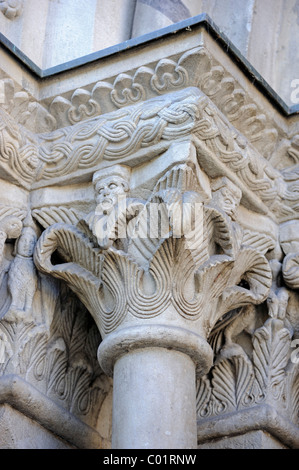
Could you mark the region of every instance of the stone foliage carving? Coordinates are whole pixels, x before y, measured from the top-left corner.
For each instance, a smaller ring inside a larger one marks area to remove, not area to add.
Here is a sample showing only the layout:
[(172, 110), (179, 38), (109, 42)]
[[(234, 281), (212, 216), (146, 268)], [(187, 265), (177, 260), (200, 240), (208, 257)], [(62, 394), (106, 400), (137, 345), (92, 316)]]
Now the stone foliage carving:
[[(280, 400), (282, 408), (287, 398), (288, 386), (288, 373), (287, 368), (289, 361), (289, 356), (291, 340), (291, 335), (289, 330), (285, 328), (282, 320), (270, 318), (264, 325), (256, 330), (252, 339), (253, 344), (252, 357), (250, 358), (241, 347), (236, 345), (230, 348), (230, 354), (225, 349), (216, 362), (211, 372), (211, 376), (201, 379), (198, 384), (198, 412), (199, 418), (206, 418), (240, 410), (265, 402), (273, 404)], [(289, 418), (293, 419), (291, 413)]]
[(40, 165), (37, 148), (34, 141), (30, 140), (27, 133), (21, 129), (7, 113), (0, 109), (0, 165), (8, 175), (8, 179), (15, 183), (20, 183), (28, 189), (35, 177), (37, 169)]
[[(298, 366), (291, 358), (293, 340), (299, 339), (298, 296), (299, 277), (298, 212), (298, 185), (299, 139), (294, 125), (288, 135), (253, 102), (243, 88), (202, 46), (150, 64), (40, 103), (8, 78), (1, 78), (0, 141), (0, 170), (3, 178), (27, 191), (29, 209), (0, 204), (0, 375), (18, 374), (47, 396), (94, 428), (104, 400), (111, 388), (111, 367), (103, 367), (96, 349), (108, 338), (130, 327), (138, 329), (134, 343), (152, 345), (153, 336), (140, 338), (138, 328), (168, 326), (187, 331), (190, 338), (197, 335), (202, 341), (202, 363), (191, 345), (188, 352), (198, 365), (197, 411), (199, 421), (212, 420), (261, 405), (271, 405), (297, 427), (299, 423), (299, 383)], [(35, 193), (32, 199), (29, 191), (45, 187), (54, 193), (68, 185), (87, 182), (94, 193), (94, 200), (57, 203), (54, 197), (44, 208)], [(253, 218), (264, 215), (277, 232), (265, 231)], [(173, 346), (171, 338), (167, 344), (160, 337), (155, 344), (185, 352), (185, 345)], [(0, 1), (0, 10), (9, 18), (14, 16), (8, 2)], [(132, 346), (131, 339), (117, 344), (118, 351)], [(183, 143), (191, 149), (187, 158), (181, 151)], [(132, 191), (133, 174), (136, 192)], [(148, 170), (150, 179), (143, 175)]]
[(23, 126), (30, 131), (40, 133), (53, 131), (56, 127), (56, 120), (48, 111), (44, 106), (35, 99), (26, 91), (17, 86), (11, 78), (0, 78), (0, 95), (1, 93), (0, 105), (1, 109), (9, 114), (15, 122)]
[(21, 15), (23, 8), (23, 0), (0, 0), (0, 10), (4, 15), (6, 17), (11, 20), (16, 18)]
[[(213, 346), (216, 357), (211, 373), (198, 381), (197, 397), (198, 415), (199, 421), (224, 416), (228, 413), (248, 410), (258, 405), (269, 405), (286, 417), (289, 422), (299, 426), (298, 415), (299, 410), (298, 393), (298, 364), (291, 359), (292, 339), (297, 337), (298, 317), (292, 310), (291, 300), (294, 294), (284, 286), (282, 265), (276, 258), (270, 262), (272, 268), (273, 278), (272, 286), (265, 306), (260, 307), (250, 306), (245, 307), (237, 315), (232, 313), (219, 323), (212, 332), (209, 340)], [(244, 431), (249, 430), (244, 422)], [(285, 429), (286, 434), (292, 431)]]
[(91, 426), (96, 427), (97, 417), (104, 399), (109, 391), (111, 386), (109, 379), (104, 375), (99, 366), (96, 357), (96, 352), (99, 340), (97, 329), (85, 311), (72, 296), (68, 290), (53, 288), (53, 284), (49, 285), (44, 279), (43, 300), (47, 302), (47, 309), (53, 308), (52, 315), (53, 320), (49, 326), (44, 322), (38, 322), (28, 315), (15, 317), (5, 316), (0, 323), (0, 342), (1, 352), (0, 375), (17, 374), (33, 385), (45, 395)]
[[(0, 349), (2, 374), (17, 373), (34, 384), (38, 389), (92, 426), (111, 385), (96, 361), (95, 351), (101, 340), (129, 325), (167, 324), (169, 320), (208, 341), (214, 350), (215, 362), (210, 372), (210, 359), (203, 364), (199, 374), (206, 374), (198, 382), (198, 416), (202, 421), (265, 403), (278, 407), (297, 425), (298, 405), (298, 374), (289, 360), (292, 339), (299, 329), (295, 310), (298, 273), (297, 221), (285, 221), (295, 210), (296, 183), (290, 188), (291, 177), (273, 167), (227, 119), (203, 93), (194, 88), (139, 103), (141, 88), (121, 95), (119, 88), (112, 96), (120, 109), (108, 116), (79, 122), (82, 116), (73, 110), (73, 118), (79, 123), (35, 139), (15, 124), (5, 112), (1, 111), (0, 162), (12, 181), (19, 175), (23, 186), (29, 189), (32, 184), (51, 184), (74, 175), (91, 175), (95, 196), (93, 209), (89, 212), (79, 205), (51, 205), (32, 209), (32, 216), (45, 230), (38, 240), (33, 261), (33, 249), (38, 237), (35, 224), (25, 219), (26, 211), (5, 206), (0, 207), (1, 285), (6, 300), (0, 307)], [(144, 201), (130, 195), (130, 182), (136, 159), (141, 164), (153, 165), (150, 171), (154, 174), (157, 167), (150, 160), (166, 151), (176, 159), (176, 145), (184, 141), (201, 157), (174, 163), (161, 172)], [(241, 225), (238, 214), (240, 204), (252, 207), (281, 223), (279, 236), (282, 252), (278, 250), (276, 237)], [(184, 71), (165, 60), (151, 84), (161, 90), (181, 85), (186, 79)], [(49, 284), (49, 274), (67, 284), (91, 314), (95, 323), (88, 320), (81, 304), (62, 306), (56, 288)], [(213, 96), (211, 85), (221, 70), (212, 70), (201, 84), (209, 96)], [(203, 188), (199, 173), (203, 170), (209, 189)], [(159, 207), (159, 224), (155, 223), (152, 207)], [(296, 139), (289, 154), (296, 158)], [(76, 309), (83, 309), (82, 325)], [(40, 308), (46, 298), (47, 312)], [(155, 231), (148, 232), (153, 220)], [(8, 241), (15, 241), (7, 252)], [(87, 332), (80, 340), (82, 328)]]
[[(66, 282), (90, 311), (103, 338), (126, 324), (138, 325), (144, 322), (168, 323), (170, 314), (176, 323), (207, 338), (220, 316), (243, 305), (259, 303), (266, 299), (271, 283), (271, 273), (267, 262), (262, 253), (254, 248), (241, 244), (231, 218), (240, 201), (241, 194), (231, 182), (232, 195), (237, 195), (237, 202), (233, 199), (227, 204), (227, 194), (223, 195), (222, 202), (215, 196), (214, 203), (203, 205), (200, 193), (196, 191), (199, 184), (192, 165), (180, 164), (174, 166), (159, 179), (149, 199), (139, 206), (138, 210), (130, 220), (131, 225), (119, 250), (118, 235), (110, 239), (110, 243), (101, 245), (96, 237), (91, 238), (92, 224), (89, 229), (79, 222), (78, 227), (60, 223), (54, 225), (45, 230), (39, 240), (35, 254), (35, 263), (40, 270)], [(155, 233), (148, 232), (151, 209), (156, 202), (162, 204), (161, 233), (156, 233), (157, 227), (154, 221)], [(186, 209), (198, 205), (196, 216), (199, 230), (190, 231), (192, 214)], [(55, 265), (50, 261), (55, 249), (64, 261)], [(99, 204), (106, 209), (106, 202), (103, 198)], [(110, 214), (106, 211), (107, 225)], [(106, 179), (104, 170), (101, 178)], [(116, 183), (113, 191), (118, 192)]]
[(96, 356), (99, 337), (97, 329), (83, 307), (64, 286), (58, 286), (57, 282), (37, 272), (32, 257), (39, 232), (30, 214), (25, 210), (3, 205), (0, 209), (0, 258), (1, 262), (0, 283), (1, 300), (0, 307), (0, 376), (16, 374), (35, 386), (39, 391), (91, 426), (96, 427), (98, 414), (111, 385), (109, 380), (100, 369)]

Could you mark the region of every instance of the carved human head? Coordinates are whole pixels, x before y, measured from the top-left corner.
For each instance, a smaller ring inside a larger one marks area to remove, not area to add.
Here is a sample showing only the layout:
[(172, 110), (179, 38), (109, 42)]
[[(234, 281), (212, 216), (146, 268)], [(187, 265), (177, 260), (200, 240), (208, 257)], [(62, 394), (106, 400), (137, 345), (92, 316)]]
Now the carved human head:
[(20, 219), (15, 216), (6, 216), (1, 220), (0, 225), (0, 230), (4, 232), (5, 232), (6, 235), (8, 239), (15, 239), (19, 237), (21, 233), (22, 229), (22, 223)]
[(31, 257), (33, 254), (35, 246), (37, 239), (37, 235), (35, 231), (32, 227), (24, 227), (24, 228), (20, 237), (17, 244), (17, 253), (25, 257)]
[(236, 220), (236, 213), (241, 201), (242, 193), (240, 189), (229, 179), (226, 177), (221, 177), (216, 179), (212, 182), (213, 202), (223, 210), (232, 220)]
[(24, 257), (32, 257), (34, 250), (39, 234), (39, 232), (29, 212), (23, 223), (23, 228), (20, 236), (17, 242), (17, 254), (18, 254)]
[(125, 195), (129, 190), (129, 183), (131, 171), (129, 167), (122, 165), (117, 165), (97, 171), (93, 177), (93, 181), (95, 192), (95, 197), (97, 204), (102, 207), (103, 212), (107, 211), (109, 212), (110, 208), (116, 205), (119, 197)]

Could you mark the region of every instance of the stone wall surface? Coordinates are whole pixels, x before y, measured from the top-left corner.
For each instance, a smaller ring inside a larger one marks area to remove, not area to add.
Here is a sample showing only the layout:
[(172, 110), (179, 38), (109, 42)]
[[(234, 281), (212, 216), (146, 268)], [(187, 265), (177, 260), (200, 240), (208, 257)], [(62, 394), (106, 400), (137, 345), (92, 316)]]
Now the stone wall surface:
[(299, 39), (299, 0), (167, 0), (163, 1), (155, 0), (86, 0), (78, 2), (67, 0), (2, 0), (0, 6), (0, 31), (40, 67), (46, 69), (139, 36), (149, 33), (206, 12), (232, 42), (273, 88), (288, 104), (292, 104), (293, 81), (298, 79), (298, 57), (297, 46)]
[[(46, 77), (38, 76), (5, 48), (1, 49), (0, 94), (0, 448), (142, 449), (299, 448), (299, 315), (298, 227), (299, 223), (299, 122), (297, 109), (286, 106), (245, 62), (233, 55), (230, 47), (200, 23), (115, 52), (68, 70), (60, 69)], [(0, 1), (0, 25), (4, 34), (43, 68), (137, 36), (207, 11), (248, 59), (259, 62), (271, 79), (285, 90), (280, 96), (287, 102), (287, 79), (282, 75), (287, 54), (295, 54), (292, 42), (296, 36), (296, 2), (272, 2), (271, 16), (269, 2), (166, 1), (144, 0), (100, 2)], [(25, 25), (34, 18), (40, 28), (34, 32)], [(289, 73), (294, 75), (296, 60), (289, 61)], [(262, 29), (266, 16), (270, 29)], [(104, 17), (99, 13), (104, 4)]]

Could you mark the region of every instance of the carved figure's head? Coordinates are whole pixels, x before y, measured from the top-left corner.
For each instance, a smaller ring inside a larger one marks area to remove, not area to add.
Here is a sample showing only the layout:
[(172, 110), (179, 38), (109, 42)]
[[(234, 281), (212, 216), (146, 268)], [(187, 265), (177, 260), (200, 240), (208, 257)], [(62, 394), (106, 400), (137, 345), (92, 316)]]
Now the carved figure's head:
[(233, 220), (235, 220), (238, 207), (239, 207), (242, 195), (241, 190), (230, 180), (226, 177), (216, 178), (212, 184), (213, 196), (213, 202), (220, 208)]
[(19, 237), (21, 233), (22, 229), (22, 221), (18, 218), (15, 216), (7, 216), (1, 220), (0, 225), (0, 230), (5, 233), (8, 239), (15, 239)]
[(280, 227), (280, 243), (283, 251), (286, 255), (290, 253), (299, 253), (299, 220), (293, 220), (283, 223)]
[(103, 169), (96, 172), (93, 177), (93, 181), (95, 192), (95, 198), (103, 213), (109, 213), (117, 203), (120, 196), (124, 196), (129, 190), (130, 170), (127, 166), (121, 165), (115, 165), (115, 166)]
[(25, 257), (31, 257), (33, 254), (36, 242), (37, 242), (37, 237), (38, 239), (36, 232), (33, 228), (34, 227), (27, 226), (29, 227), (24, 227), (24, 228), (20, 237), (18, 240), (17, 245), (17, 253)]

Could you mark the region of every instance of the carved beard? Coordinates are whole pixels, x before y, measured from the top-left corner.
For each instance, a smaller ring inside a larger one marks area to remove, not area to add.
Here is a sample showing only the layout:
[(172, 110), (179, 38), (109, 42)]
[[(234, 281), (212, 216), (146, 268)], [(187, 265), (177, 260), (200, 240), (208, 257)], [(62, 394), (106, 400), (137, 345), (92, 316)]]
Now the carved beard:
[(100, 203), (99, 206), (101, 210), (104, 215), (110, 215), (114, 207), (115, 203), (115, 201), (111, 198), (105, 198), (105, 200)]
[(232, 221), (235, 221), (236, 219), (236, 214), (234, 209), (229, 205), (224, 205), (224, 207), (223, 208), (225, 213), (230, 217)]

